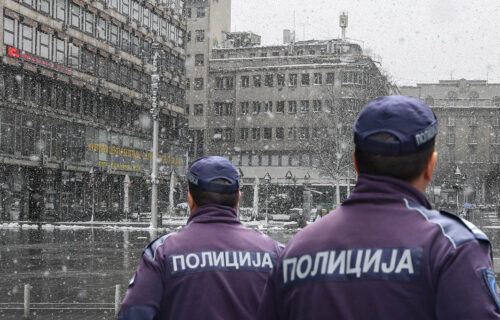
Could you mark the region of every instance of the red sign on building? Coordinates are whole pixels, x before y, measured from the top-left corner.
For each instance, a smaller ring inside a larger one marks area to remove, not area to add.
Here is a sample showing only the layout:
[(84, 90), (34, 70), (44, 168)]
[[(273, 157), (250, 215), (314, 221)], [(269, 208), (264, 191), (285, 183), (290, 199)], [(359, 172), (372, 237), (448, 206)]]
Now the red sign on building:
[(56, 64), (48, 60), (38, 58), (25, 53), (18, 49), (10, 46), (7, 46), (7, 52), (8, 56), (19, 59), (27, 61), (39, 65), (43, 67), (49, 68), (65, 74), (72, 75), (72, 70), (65, 67), (64, 65)]

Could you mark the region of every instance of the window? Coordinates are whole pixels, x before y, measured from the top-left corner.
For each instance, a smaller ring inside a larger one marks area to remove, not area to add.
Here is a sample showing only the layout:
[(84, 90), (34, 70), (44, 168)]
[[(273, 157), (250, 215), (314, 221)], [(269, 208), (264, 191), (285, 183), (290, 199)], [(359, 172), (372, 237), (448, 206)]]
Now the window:
[(320, 73), (314, 73), (314, 84), (317, 85), (321, 85), (322, 83), (322, 74)]
[(205, 30), (195, 30), (196, 43), (197, 42), (204, 42), (205, 40)]
[(494, 116), (491, 118), (492, 122), (492, 126), (495, 127), (499, 127), (500, 125), (500, 117), (498, 116)]
[(21, 28), (22, 35), (21, 36), (21, 41), (22, 47), (21, 49), (29, 53), (33, 53), (33, 28), (30, 26), (24, 24), (20, 24)]
[(335, 78), (335, 73), (331, 72), (329, 73), (327, 73), (326, 80), (326, 84), (334, 84)]
[(448, 126), (453, 127), (455, 126), (455, 118), (452, 116), (448, 116), (448, 120), (447, 124)]
[(285, 101), (277, 101), (276, 106), (276, 112), (279, 113), (284, 113), (285, 105)]
[(448, 144), (455, 144), (455, 134), (451, 132), (449, 132), (447, 133), (446, 142)]
[(221, 116), (223, 112), (223, 103), (217, 102), (213, 104), (215, 105), (214, 106), (213, 111), (215, 116)]
[(108, 75), (108, 64), (109, 66), (108, 60), (104, 57), (100, 55), (98, 55), (97, 58), (97, 69), (96, 67), (97, 72), (97, 76), (101, 78), (107, 79)]
[(68, 64), (69, 66), (74, 68), (79, 69), (80, 65), (80, 47), (77, 46), (72, 43), (69, 43), (68, 46)]
[(107, 0), (107, 4), (110, 8), (114, 9), (118, 9), (118, 0)]
[(253, 108), (252, 112), (253, 114), (257, 114), (260, 113), (261, 103), (257, 101), (254, 101), (253, 104)]
[(80, 15), (81, 7), (74, 4), (71, 4), (70, 7), (70, 16), (71, 26), (76, 27), (74, 28), (80, 29)]
[(297, 102), (295, 101), (288, 101), (288, 113), (292, 113), (292, 114), (297, 112)]
[(204, 7), (198, 7), (197, 9), (196, 7), (197, 18), (200, 18), (205, 17), (206, 13), (206, 8)]
[(322, 109), (322, 104), (321, 100), (313, 100), (313, 112), (320, 112)]
[(122, 32), (121, 43), (121, 47), (123, 51), (128, 52), (129, 52), (130, 48), (130, 34), (128, 30), (122, 29), (121, 32)]
[(193, 109), (194, 107), (194, 114), (195, 116), (199, 116), (204, 114), (203, 108), (203, 104), (194, 104)]
[(129, 16), (130, 4), (130, 0), (122, 0), (121, 3), (122, 3), (121, 12), (123, 14), (127, 16)]
[(241, 111), (240, 113), (243, 115), (245, 115), (249, 113), (249, 102), (242, 102), (240, 103)]
[(248, 128), (240, 128), (240, 140), (246, 141), (247, 139), (248, 141), (249, 130)]
[(253, 78), (254, 87), (261, 87), (261, 75), (254, 75)]
[[(110, 61), (109, 66), (109, 77), (108, 79), (113, 82), (118, 83), (119, 77), (119, 67), (117, 63), (113, 61)], [(143, 89), (149, 88), (149, 83), (147, 83)]]
[(151, 22), (151, 28), (154, 33), (158, 34), (159, 30), (159, 17), (156, 13), (152, 13), (151, 16), (152, 17)]
[(283, 86), (285, 85), (285, 74), (277, 74), (277, 85), (282, 87)]
[(289, 74), (289, 86), (294, 87), (298, 86), (297, 85), (297, 74)]
[(203, 90), (204, 82), (203, 78), (195, 78), (194, 81), (194, 90)]
[(427, 96), (425, 99), (425, 103), (429, 106), (434, 106), (434, 98), (431, 96)]
[(97, 18), (96, 31), (96, 35), (99, 40), (106, 40), (106, 36), (107, 26), (106, 20), (101, 17), (99, 17)]
[(39, 0), (38, 3), (38, 10), (43, 13), (48, 14), (50, 14), (50, 1), (46, 0)]
[(93, 35), (94, 33), (94, 25), (95, 15), (92, 13), (88, 11), (86, 11), (85, 14), (85, 26), (84, 24), (85, 29), (84, 31), (88, 33)]
[(229, 89), (233, 89), (233, 85), (234, 81), (232, 77), (216, 77), (215, 80), (215, 88), (218, 89), (228, 90)]
[(301, 74), (301, 85), (304, 86), (309, 86), (310, 84), (310, 75), (308, 74)]
[(264, 102), (264, 112), (272, 113), (273, 102), (271, 101), (268, 101)]
[(301, 127), (299, 131), (299, 139), (302, 140), (308, 140), (309, 138), (309, 128), (307, 127)]
[(297, 128), (295, 127), (290, 127), (292, 128), (288, 128), (288, 139), (291, 140), (296, 140), (297, 136)]
[(54, 38), (54, 44), (55, 60), (57, 63), (64, 64), (66, 63), (65, 58), (65, 41), (61, 39), (57, 38)]
[(269, 87), (273, 87), (274, 83), (274, 76), (271, 74), (267, 75), (265, 75), (265, 86)]
[(495, 97), (494, 96), (492, 100), (491, 98), (491, 105), (495, 107), (500, 107), (500, 97), (496, 96)]
[(38, 40), (39, 44), (37, 48), (38, 50), (37, 54), (41, 57), (48, 59), (50, 59), (50, 35), (40, 31), (38, 31)]
[(284, 138), (284, 128), (281, 127), (277, 127), (275, 131), (277, 141), (278, 140), (283, 140)]
[(117, 46), (118, 46), (119, 42), (119, 28), (118, 26), (114, 24), (110, 24), (110, 29), (109, 40), (112, 45)]
[(252, 140), (260, 140), (260, 128), (252, 128)]
[(267, 52), (261, 52), (260, 56), (263, 57), (267, 57)]
[(3, 35), (4, 39), (4, 44), (8, 45), (15, 46), (15, 21), (12, 19), (6, 16), (4, 16), (4, 31)]
[(27, 6), (35, 8), (34, 7), (34, 0), (22, 0), (21, 3)]
[(59, 20), (64, 21), (66, 20), (65, 12), (66, 2), (65, 0), (55, 0), (55, 8), (54, 17)]
[(132, 35), (131, 38), (131, 46), (132, 54), (136, 56), (140, 56), (140, 40), (138, 36), (134, 35)]
[[(135, 91), (140, 91), (140, 76), (141, 78), (140, 72), (136, 70), (132, 70), (132, 89), (137, 90)], [(188, 109), (187, 114), (189, 114), (189, 105), (187, 105)]]
[(186, 8), (184, 9), (185, 11), (185, 15), (187, 18), (191, 18), (192, 16), (192, 9), (190, 8)]
[(263, 139), (266, 140), (271, 140), (272, 138), (272, 128), (264, 128)]
[(241, 87), (244, 88), (248, 88), (249, 86), (249, 76), (241, 76)]
[(138, 22), (140, 22), (140, 4), (138, 2), (134, 1), (132, 1), (132, 19)]
[(302, 100), (301, 103), (300, 111), (303, 113), (308, 113), (309, 111), (309, 101), (307, 100)]
[(143, 7), (143, 19), (142, 24), (144, 27), (149, 28), (150, 26), (150, 11), (147, 7)]
[(204, 54), (196, 54), (195, 57), (195, 66), (203, 66), (204, 64)]
[(94, 74), (95, 70), (95, 55), (91, 52), (87, 50), (82, 50), (82, 70), (90, 74)]

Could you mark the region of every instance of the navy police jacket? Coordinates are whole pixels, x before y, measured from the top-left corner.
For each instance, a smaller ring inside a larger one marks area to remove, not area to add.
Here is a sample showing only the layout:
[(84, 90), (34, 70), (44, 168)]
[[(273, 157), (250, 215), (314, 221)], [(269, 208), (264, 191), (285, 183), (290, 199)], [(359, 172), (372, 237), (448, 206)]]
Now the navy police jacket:
[(279, 243), (258, 232), (244, 227), (238, 219), (235, 211), (227, 206), (207, 205), (199, 208), (190, 216), (187, 226), (177, 233), (166, 235), (154, 241), (145, 249), (136, 273), (132, 279), (122, 304), (118, 319), (150, 320), (155, 319), (254, 319), (266, 280), (281, 249)]
[(351, 196), (338, 209), (299, 232), (288, 244), (274, 268), (266, 286), (264, 297), (258, 313), (258, 319), (390, 319), (421, 320), (500, 319), (499, 303), (490, 255), (491, 249), (487, 237), (473, 225), (451, 214), (433, 210), (423, 194), (410, 185), (398, 179), (371, 175), (361, 175)]

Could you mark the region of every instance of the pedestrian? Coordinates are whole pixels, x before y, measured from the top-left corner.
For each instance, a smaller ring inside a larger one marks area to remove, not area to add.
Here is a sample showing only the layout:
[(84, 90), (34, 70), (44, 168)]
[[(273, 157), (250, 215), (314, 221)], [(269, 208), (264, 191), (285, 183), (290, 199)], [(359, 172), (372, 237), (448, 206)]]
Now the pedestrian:
[(282, 247), (279, 243), (256, 231), (244, 227), (237, 217), (236, 210), (241, 195), (238, 172), (231, 162), (224, 158), (212, 156), (194, 161), (187, 174), (188, 184), (188, 202), (191, 213), (186, 227), (178, 232), (166, 235), (150, 243), (144, 251), (136, 272), (131, 280), (119, 314), (118, 319), (148, 320), (159, 319), (254, 319), (267, 277)]
[(438, 129), (437, 120), (429, 107), (420, 100), (403, 96), (390, 96), (376, 99), (365, 106), (359, 115), (354, 127), (354, 165), (358, 175), (357, 185), (349, 197), (338, 209), (302, 230), (289, 242), (272, 272), (258, 314), (258, 319), (390, 319), (420, 320), (433, 319), (500, 319), (499, 302), (492, 265), (490, 244), (487, 238), (479, 229), (452, 214), (433, 210), (423, 193), (431, 179), (436, 162), (435, 141)]

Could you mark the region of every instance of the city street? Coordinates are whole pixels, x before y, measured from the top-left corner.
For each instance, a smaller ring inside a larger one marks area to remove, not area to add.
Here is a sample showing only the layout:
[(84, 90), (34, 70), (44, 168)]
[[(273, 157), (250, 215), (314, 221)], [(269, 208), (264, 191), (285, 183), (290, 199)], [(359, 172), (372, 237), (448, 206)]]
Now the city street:
[[(146, 224), (130, 226), (122, 224), (98, 224), (91, 228), (88, 224), (71, 225), (67, 224), (55, 225), (44, 225), (24, 224), (18, 225), (0, 224), (0, 258), (2, 262), (0, 269), (0, 292), (4, 293), (0, 302), (0, 319), (18, 319), (23, 315), (24, 287), (28, 283), (31, 287), (31, 319), (114, 319), (116, 284), (121, 286), (119, 301), (121, 302), (129, 280), (134, 272), (143, 249), (151, 240), (176, 229), (163, 229), (157, 232), (147, 228)], [(488, 235), (494, 245), (496, 273), (500, 274), (500, 221), (494, 213), (485, 213), (476, 217), (476, 221)], [(287, 242), (297, 230), (281, 229), (274, 224), (270, 230), (261, 229), (267, 234), (283, 243)], [(253, 226), (264, 226), (263, 222)]]

